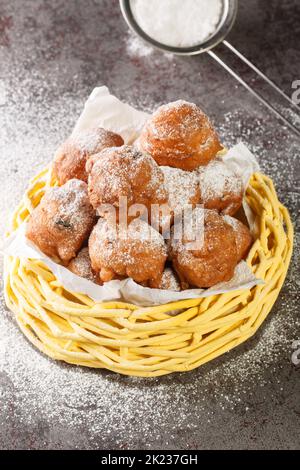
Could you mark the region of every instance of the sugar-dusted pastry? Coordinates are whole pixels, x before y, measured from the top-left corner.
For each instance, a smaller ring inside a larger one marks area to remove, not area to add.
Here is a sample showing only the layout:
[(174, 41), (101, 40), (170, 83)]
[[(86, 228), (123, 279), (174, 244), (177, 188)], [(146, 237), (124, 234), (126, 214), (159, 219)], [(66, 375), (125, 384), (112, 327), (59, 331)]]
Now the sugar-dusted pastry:
[(88, 247), (83, 247), (79, 252), (76, 257), (72, 259), (67, 267), (70, 271), (79, 276), (91, 281), (95, 283), (99, 283), (97, 274), (92, 270), (91, 261), (89, 255), (89, 251)]
[(120, 146), (124, 144), (124, 142), (121, 136), (115, 133), (111, 132), (99, 127), (99, 128), (83, 131), (69, 137), (59, 148), (55, 156), (53, 166), (53, 173), (60, 185), (61, 185), (71, 179), (76, 178), (87, 182), (88, 175), (86, 169), (86, 165), (87, 161), (90, 156), (100, 152), (105, 148), (109, 147)]
[(103, 150), (93, 165), (89, 175), (88, 186), (90, 200), (94, 208), (98, 210), (99, 215), (103, 215), (101, 208), (104, 204), (112, 206), (118, 210), (121, 197), (126, 197), (130, 218), (137, 217), (139, 213), (135, 215), (135, 211), (131, 211), (133, 204), (139, 204), (141, 212), (148, 210), (150, 214), (152, 204), (164, 205), (167, 201), (167, 195), (164, 185), (164, 177), (160, 168), (150, 156), (142, 153), (130, 146), (124, 146), (117, 148), (111, 148)]
[(181, 211), (187, 206), (190, 205), (194, 207), (200, 203), (200, 194), (198, 177), (198, 173), (194, 171), (192, 172), (188, 172), (177, 168), (162, 166), (161, 169), (164, 175), (164, 182), (168, 197), (168, 204), (172, 212)]
[[(181, 287), (179, 279), (177, 275), (171, 267), (166, 267), (163, 272), (162, 277), (160, 283), (156, 287), (163, 290), (167, 290), (177, 292), (181, 291)], [(154, 287), (151, 284), (150, 282), (150, 287)]]
[(201, 288), (207, 288), (224, 281), (229, 281), (232, 277), (238, 261), (238, 256), (235, 235), (233, 228), (215, 211), (198, 208), (195, 208), (189, 222), (184, 228), (182, 236), (178, 236), (179, 232), (174, 225), (170, 246), (170, 253), (174, 269), (178, 274), (183, 284), (187, 284)]
[(152, 287), (159, 286), (167, 257), (167, 250), (162, 236), (149, 225), (140, 219), (135, 219), (128, 225), (127, 232), (121, 231), (120, 227), (115, 225), (109, 220), (100, 217), (89, 238), (89, 251), (92, 267), (95, 272), (99, 274), (101, 280), (105, 282), (115, 279), (120, 279), (130, 277), (137, 282), (146, 285), (150, 282)]
[(206, 115), (194, 104), (181, 100), (165, 105), (161, 106), (149, 119), (144, 128), (138, 141), (138, 145), (142, 151), (149, 153), (156, 161), (159, 165), (180, 168), (184, 170), (193, 170), (211, 161), (222, 148), (216, 132)]
[(55, 187), (47, 191), (40, 203), (34, 210), (29, 219), (26, 230), (26, 235), (44, 254), (67, 263), (74, 258), (89, 235), (96, 220), (95, 212), (89, 201), (87, 188), (87, 184), (77, 179), (69, 180), (65, 185), (59, 187)]
[(243, 186), (241, 178), (235, 173), (220, 159), (215, 159), (207, 165), (198, 169), (200, 193), (200, 199), (206, 209), (214, 209), (225, 214), (234, 215), (241, 206), (243, 197)]
[(224, 220), (230, 225), (231, 225), (234, 231), (235, 235), (238, 255), (238, 262), (246, 258), (248, 254), (250, 248), (253, 242), (252, 236), (247, 226), (240, 221), (235, 218), (225, 215)]

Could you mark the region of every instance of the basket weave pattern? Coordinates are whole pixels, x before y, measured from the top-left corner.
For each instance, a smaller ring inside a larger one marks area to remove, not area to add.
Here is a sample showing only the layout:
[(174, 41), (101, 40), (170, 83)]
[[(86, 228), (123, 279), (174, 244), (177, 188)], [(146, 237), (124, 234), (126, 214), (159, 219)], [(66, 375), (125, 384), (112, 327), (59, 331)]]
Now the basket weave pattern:
[[(257, 236), (246, 261), (257, 277), (263, 279), (265, 283), (248, 290), (236, 291), (199, 299), (185, 300), (157, 306), (144, 308), (121, 302), (95, 302), (87, 296), (66, 291), (46, 265), (38, 260), (22, 259), (15, 257), (5, 257), (5, 297), (8, 307), (14, 312), (18, 325), (28, 339), (41, 351), (52, 358), (74, 364), (97, 368), (105, 368), (122, 374), (138, 376), (158, 376), (177, 371), (191, 370), (219, 356), (245, 341), (255, 333), (270, 311), (279, 293), (287, 273), (293, 247), (293, 229), (287, 209), (279, 202), (272, 181), (260, 173), (252, 175), (246, 194), (246, 199), (256, 217), (257, 225)], [(46, 169), (30, 182), (31, 183), (13, 217), (12, 230), (16, 230), (27, 218), (40, 201), (46, 189), (56, 183), (51, 180), (50, 170)], [(171, 312), (178, 309), (182, 312), (175, 315)]]

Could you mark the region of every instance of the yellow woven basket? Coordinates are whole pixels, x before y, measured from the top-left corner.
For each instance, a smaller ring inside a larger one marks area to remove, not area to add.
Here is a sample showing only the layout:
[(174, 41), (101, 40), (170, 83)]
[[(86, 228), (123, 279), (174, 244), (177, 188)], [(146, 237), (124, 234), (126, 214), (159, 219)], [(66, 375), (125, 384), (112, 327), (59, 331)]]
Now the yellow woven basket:
[[(144, 308), (120, 302), (95, 302), (85, 295), (66, 291), (46, 265), (40, 261), (13, 257), (5, 257), (5, 297), (8, 307), (14, 312), (19, 326), (27, 338), (41, 351), (52, 358), (78, 365), (107, 369), (126, 375), (150, 377), (191, 370), (219, 356), (245, 341), (255, 333), (270, 311), (279, 293), (287, 273), (293, 247), (293, 227), (287, 210), (278, 200), (272, 180), (258, 172), (252, 176), (246, 194), (246, 199), (256, 218), (258, 230), (257, 236), (246, 261), (257, 277), (263, 279), (265, 283), (248, 290), (236, 291), (199, 299), (185, 300), (157, 306)], [(12, 230), (16, 230), (39, 203), (47, 187), (53, 186), (49, 168), (33, 179), (13, 217)], [(176, 309), (183, 309), (181, 313), (173, 315), (168, 314)]]

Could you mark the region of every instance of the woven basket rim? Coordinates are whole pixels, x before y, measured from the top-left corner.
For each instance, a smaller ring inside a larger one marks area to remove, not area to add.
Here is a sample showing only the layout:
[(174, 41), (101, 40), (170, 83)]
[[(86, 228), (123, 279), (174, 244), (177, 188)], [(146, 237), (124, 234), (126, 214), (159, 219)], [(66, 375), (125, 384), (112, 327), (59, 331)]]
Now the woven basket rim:
[[(49, 268), (38, 260), (21, 259), (17, 257), (5, 257), (5, 298), (8, 308), (14, 312), (17, 323), (27, 338), (41, 351), (52, 358), (79, 365), (98, 368), (105, 368), (122, 374), (149, 377), (190, 370), (219, 356), (245, 341), (255, 333), (270, 311), (278, 296), (288, 270), (293, 248), (293, 228), (288, 211), (278, 200), (272, 180), (261, 173), (254, 173), (251, 178), (245, 197), (256, 217), (257, 225), (257, 237), (248, 255), (247, 262), (256, 276), (262, 278), (266, 283), (249, 289), (195, 299), (182, 300), (152, 307), (140, 307), (126, 302), (95, 302), (86, 295), (68, 292), (57, 280)], [(25, 221), (41, 199), (46, 189), (56, 184), (51, 175), (51, 170), (48, 166), (32, 180), (13, 216), (11, 231), (15, 230)], [(183, 310), (175, 316), (171, 313), (178, 309)]]

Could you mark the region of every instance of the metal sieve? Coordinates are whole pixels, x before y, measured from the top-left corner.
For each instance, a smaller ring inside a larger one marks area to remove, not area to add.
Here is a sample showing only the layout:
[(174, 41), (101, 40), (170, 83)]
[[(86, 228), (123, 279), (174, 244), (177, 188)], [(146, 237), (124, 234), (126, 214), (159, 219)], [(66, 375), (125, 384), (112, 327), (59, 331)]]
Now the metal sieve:
[[(269, 78), (261, 71), (230, 43), (225, 39), (233, 26), (237, 17), (238, 5), (238, 0), (222, 0), (223, 10), (219, 22), (214, 33), (200, 44), (190, 47), (175, 47), (164, 44), (157, 41), (148, 35), (140, 26), (137, 22), (133, 14), (131, 6), (131, 0), (119, 0), (122, 13), (130, 29), (132, 30), (146, 42), (155, 48), (174, 54), (190, 56), (200, 54), (206, 52), (220, 65), (229, 73), (271, 112), (279, 119), (291, 130), (300, 137), (300, 108), (299, 104), (295, 102)], [(262, 79), (264, 83), (268, 88), (268, 94), (272, 93), (271, 97), (266, 98), (247, 81), (241, 76), (243, 72), (239, 73), (228, 65), (227, 61), (223, 59), (218, 47), (218, 53), (211, 50), (218, 45), (226, 50), (226, 59), (229, 53), (233, 54), (235, 58), (243, 62), (255, 75), (255, 79)]]
[(120, 5), (122, 13), (129, 27), (145, 41), (154, 47), (170, 53), (181, 55), (196, 55), (208, 51), (213, 48), (221, 42), (222, 42), (229, 32), (234, 24), (236, 18), (238, 6), (238, 0), (222, 0), (222, 13), (218, 24), (214, 33), (201, 43), (190, 47), (175, 47), (164, 44), (157, 41), (144, 32), (144, 31), (137, 22), (133, 14), (131, 7), (131, 0), (120, 0)]

